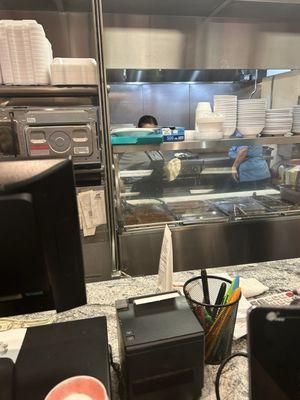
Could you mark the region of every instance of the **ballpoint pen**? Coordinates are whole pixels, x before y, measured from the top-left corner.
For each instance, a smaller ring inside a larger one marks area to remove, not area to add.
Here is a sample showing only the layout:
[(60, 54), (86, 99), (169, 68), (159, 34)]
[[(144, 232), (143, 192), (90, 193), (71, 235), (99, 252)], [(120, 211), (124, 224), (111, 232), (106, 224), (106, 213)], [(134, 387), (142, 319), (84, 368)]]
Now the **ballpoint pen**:
[(201, 270), (202, 286), (203, 287), (204, 301), (205, 304), (210, 305), (210, 299), (208, 285), (207, 274), (206, 270)]
[(215, 306), (219, 305), (222, 305), (224, 296), (226, 291), (226, 284), (227, 283), (223, 282), (220, 287), (216, 300), (215, 305), (212, 312), (212, 318), (215, 319), (218, 313), (219, 309), (219, 308)]
[[(206, 304), (210, 304), (209, 288), (208, 287), (207, 274), (205, 269), (201, 269), (202, 286), (204, 299), (204, 303)], [(210, 317), (211, 317), (211, 311), (212, 313), (211, 307), (204, 307), (206, 312), (206, 315)]]

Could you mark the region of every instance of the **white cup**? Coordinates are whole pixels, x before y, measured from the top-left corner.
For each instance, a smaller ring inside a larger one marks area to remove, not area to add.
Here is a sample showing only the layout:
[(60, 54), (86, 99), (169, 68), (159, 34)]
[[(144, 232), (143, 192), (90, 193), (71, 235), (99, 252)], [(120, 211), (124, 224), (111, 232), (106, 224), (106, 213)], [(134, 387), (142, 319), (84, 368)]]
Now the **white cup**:
[(52, 389), (48, 394), (44, 400), (109, 400), (106, 390), (102, 382), (95, 378), (90, 376), (75, 376), (65, 380), (61, 382)]

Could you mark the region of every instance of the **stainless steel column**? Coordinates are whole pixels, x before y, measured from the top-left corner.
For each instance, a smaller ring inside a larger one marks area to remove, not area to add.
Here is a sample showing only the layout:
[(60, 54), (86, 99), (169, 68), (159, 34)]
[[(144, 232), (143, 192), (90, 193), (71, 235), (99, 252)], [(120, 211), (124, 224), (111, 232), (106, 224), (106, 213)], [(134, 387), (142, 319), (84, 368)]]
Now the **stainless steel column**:
[(119, 260), (117, 244), (116, 227), (116, 220), (114, 208), (114, 176), (113, 165), (112, 148), (109, 135), (109, 128), (110, 124), (109, 117), (109, 110), (107, 94), (107, 90), (106, 71), (104, 61), (104, 54), (103, 45), (104, 41), (103, 36), (102, 0), (93, 0), (93, 20), (95, 29), (96, 59), (98, 67), (98, 84), (99, 104), (102, 126), (102, 138), (104, 146), (104, 154), (106, 186), (105, 195), (106, 193), (106, 205), (107, 221), (110, 239), (113, 271), (119, 270)]

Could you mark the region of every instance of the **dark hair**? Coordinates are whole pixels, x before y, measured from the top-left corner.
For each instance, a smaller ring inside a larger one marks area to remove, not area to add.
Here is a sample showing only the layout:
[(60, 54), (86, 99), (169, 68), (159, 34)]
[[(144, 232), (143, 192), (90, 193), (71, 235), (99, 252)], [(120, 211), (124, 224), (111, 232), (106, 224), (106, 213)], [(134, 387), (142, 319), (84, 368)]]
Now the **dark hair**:
[(145, 124), (153, 124), (155, 126), (159, 125), (157, 120), (154, 116), (150, 115), (145, 115), (141, 117), (138, 122), (138, 128), (142, 128)]

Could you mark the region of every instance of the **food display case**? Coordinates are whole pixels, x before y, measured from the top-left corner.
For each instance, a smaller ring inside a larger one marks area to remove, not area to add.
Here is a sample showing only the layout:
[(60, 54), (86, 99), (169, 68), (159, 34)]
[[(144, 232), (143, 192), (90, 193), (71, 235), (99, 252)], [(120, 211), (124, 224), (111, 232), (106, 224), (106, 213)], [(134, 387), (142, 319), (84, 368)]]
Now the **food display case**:
[[(115, 204), (118, 223), (118, 245), (121, 269), (131, 275), (141, 275), (157, 272), (164, 228), (167, 223), (171, 229), (173, 238), (174, 270), (180, 270), (255, 262), (298, 257), (299, 253), (300, 202), (288, 200), (282, 194), (287, 187), (296, 194), (298, 186), (286, 185), (280, 174), (280, 167), (287, 168), (288, 161), (278, 160), (278, 149), (289, 148), (289, 158), (293, 159), (297, 156), (300, 146), (300, 136), (284, 136), (245, 138), (232, 137), (219, 140), (196, 140), (155, 145), (119, 145), (113, 146), (116, 188)], [(232, 148), (259, 148), (269, 171), (269, 179), (238, 182), (234, 179), (233, 160), (230, 156)]]

